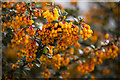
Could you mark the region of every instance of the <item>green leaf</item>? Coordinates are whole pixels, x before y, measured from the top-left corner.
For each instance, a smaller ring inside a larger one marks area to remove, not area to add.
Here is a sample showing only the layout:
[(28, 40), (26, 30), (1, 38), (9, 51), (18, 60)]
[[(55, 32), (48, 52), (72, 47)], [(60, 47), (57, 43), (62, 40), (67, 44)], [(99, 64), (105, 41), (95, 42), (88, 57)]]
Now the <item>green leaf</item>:
[(24, 75), (27, 76), (29, 76), (29, 74), (26, 70), (22, 70)]
[(37, 17), (32, 17), (32, 19), (37, 19)]
[(63, 20), (66, 22), (70, 23), (72, 21), (68, 20)]
[(40, 67), (40, 65), (36, 63), (34, 64), (38, 67)]
[(62, 13), (60, 9), (58, 11), (61, 16), (62, 16)]
[(29, 39), (34, 39), (34, 37), (30, 37)]
[(62, 66), (61, 65), (60, 70), (67, 70), (67, 67), (66, 66)]
[(50, 54), (45, 54), (47, 57), (52, 58), (52, 55)]
[(57, 9), (59, 9), (59, 7), (57, 6), (54, 7)]
[(81, 21), (82, 21), (81, 17), (79, 16), (78, 15), (78, 20)]
[(28, 66), (24, 66), (25, 71), (26, 70), (30, 70), (30, 69)]
[(41, 65), (41, 63), (39, 59), (37, 58), (35, 61), (35, 65), (38, 67), (42, 66)]
[(55, 46), (55, 44), (53, 43), (49, 43), (50, 46)]
[(65, 12), (61, 15), (65, 16), (69, 13)]
[(74, 20), (77, 24), (79, 22), (77, 18), (74, 18)]
[(26, 6), (28, 6), (28, 3), (25, 3)]
[(42, 55), (42, 53), (38, 53), (37, 56), (37, 58), (40, 58)]
[(43, 49), (43, 53), (48, 53), (48, 48), (44, 47)]
[(27, 10), (23, 15), (27, 16), (29, 13)]
[(60, 21), (56, 20), (52, 22), (54, 24), (59, 22)]
[(12, 29), (11, 28), (7, 28), (8, 33), (9, 32), (12, 32)]
[(41, 64), (40, 60), (39, 59), (38, 57), (37, 60), (36, 58), (37, 63)]

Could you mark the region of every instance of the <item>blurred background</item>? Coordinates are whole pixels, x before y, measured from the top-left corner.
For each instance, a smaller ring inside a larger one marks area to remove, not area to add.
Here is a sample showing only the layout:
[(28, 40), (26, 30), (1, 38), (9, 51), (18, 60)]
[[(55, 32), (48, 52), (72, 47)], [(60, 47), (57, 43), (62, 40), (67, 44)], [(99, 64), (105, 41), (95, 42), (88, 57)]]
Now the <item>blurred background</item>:
[[(91, 40), (87, 41), (85, 42), (89, 44), (90, 42), (91, 41), (93, 45), (99, 46), (101, 42), (104, 38), (106, 33), (111, 34), (109, 35), (113, 38), (117, 38), (115, 37), (119, 38), (120, 36), (120, 23), (119, 25), (120, 21), (120, 2), (77, 2), (77, 0), (73, 0), (76, 2), (56, 2), (56, 5), (58, 5), (62, 7), (68, 12), (69, 16), (67, 18), (69, 19), (73, 19), (78, 16), (83, 17), (81, 18), (85, 18), (85, 22), (90, 25), (93, 30), (94, 30), (94, 34), (93, 35), (90, 39)], [(81, 77), (89, 77), (89, 75), (93, 75), (93, 77), (100, 78), (120, 78), (120, 55), (117, 55), (119, 56), (114, 59), (115, 60), (108, 59), (110, 60), (106, 60), (101, 64), (96, 66), (94, 71), (83, 76)], [(120, 54), (120, 49), (119, 52)]]

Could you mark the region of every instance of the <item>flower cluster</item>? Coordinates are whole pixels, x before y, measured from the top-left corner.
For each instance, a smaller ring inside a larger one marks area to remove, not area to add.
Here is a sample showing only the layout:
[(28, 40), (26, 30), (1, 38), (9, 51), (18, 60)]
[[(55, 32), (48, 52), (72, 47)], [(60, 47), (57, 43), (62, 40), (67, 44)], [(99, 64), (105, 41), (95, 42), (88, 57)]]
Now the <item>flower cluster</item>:
[(80, 63), (77, 68), (77, 69), (80, 73), (80, 75), (81, 75), (85, 74), (94, 70), (95, 65), (93, 64), (82, 64)]
[(110, 69), (103, 69), (102, 73), (105, 75), (108, 75), (110, 73)]
[[(32, 20), (28, 18), (30, 17), (23, 15), (22, 16), (18, 16), (12, 17), (12, 19), (5, 23), (4, 21), (3, 26), (3, 31), (8, 28), (11, 28), (13, 30), (14, 34), (14, 35), (13, 39), (12, 39), (10, 44), (8, 45), (10, 49), (11, 48), (15, 50), (13, 51), (16, 51), (18, 59), (19, 58), (20, 58), (24, 56), (26, 56), (26, 61), (31, 62), (36, 58), (36, 54), (35, 54), (37, 50), (36, 42), (33, 40), (29, 38), (35, 35), (35, 30), (32, 26), (32, 24), (35, 22)], [(13, 69), (16, 67), (15, 65), (17, 65), (18, 68), (19, 64), (17, 63), (14, 65), (13, 66), (12, 70)], [(30, 66), (33, 64), (29, 63), (28, 66)]]
[(21, 14), (25, 13), (26, 10), (27, 12), (27, 5), (26, 7), (24, 2), (22, 2), (20, 3), (15, 5), (17, 12), (15, 13), (21, 13)]
[(39, 9), (35, 8), (35, 10), (34, 10), (32, 15), (35, 15), (35, 17), (41, 17), (41, 14), (43, 11)]
[[(80, 73), (81, 75), (84, 74), (85, 74), (94, 70), (95, 65), (97, 65), (103, 62), (103, 60), (110, 58), (114, 58), (118, 55), (117, 50), (118, 52), (118, 47), (113, 44), (111, 44), (105, 47), (105, 51), (101, 50), (95, 50), (91, 49), (91, 50), (87, 48), (83, 50), (84, 52), (84, 54), (85, 58), (82, 58), (86, 61), (84, 62), (80, 61), (80, 63), (77, 68), (77, 69)], [(89, 59), (88, 57), (89, 55)]]
[(15, 3), (13, 2), (6, 2), (6, 4), (4, 3), (2, 4), (2, 8), (9, 8), (9, 10), (12, 6), (11, 5)]
[[(31, 32), (31, 29), (33, 28), (28, 29), (30, 28), (27, 29), (23, 28), (24, 29), (20, 29), (20, 31), (18, 31), (15, 35), (15, 36), (11, 41), (11, 45), (8, 46), (11, 47), (18, 51), (18, 57), (22, 57), (24, 54), (24, 56), (27, 55), (26, 57), (26, 61), (31, 62), (36, 58), (36, 54), (35, 54), (37, 50), (37, 48), (36, 44), (34, 40), (30, 39), (31, 34), (34, 35), (35, 34), (33, 29)], [(26, 35), (25, 30), (27, 31), (28, 35)], [(18, 46), (20, 47), (17, 47)]]
[(43, 12), (42, 16), (43, 14), (44, 18), (45, 18), (49, 21), (48, 22), (56, 21), (55, 20), (59, 18), (59, 16), (58, 11), (55, 7), (51, 12), (48, 10), (44, 12)]
[(19, 31), (22, 26), (22, 28), (26, 26), (31, 26), (34, 22), (34, 21), (29, 19), (28, 16), (26, 18), (23, 14), (23, 16), (19, 17), (21, 16), (16, 16), (12, 18), (14, 19), (10, 20), (8, 21), (10, 22), (4, 23), (3, 24), (3, 30), (7, 28), (5, 27), (9, 27), (10, 26), (15, 32)]
[(67, 66), (69, 64), (70, 60), (68, 57), (62, 57), (61, 60), (62, 64), (61, 62), (61, 66)]
[(84, 23), (82, 23), (82, 28), (80, 32), (81, 36), (81, 37), (83, 40), (87, 40), (88, 38), (92, 36), (93, 32), (90, 28), (90, 26)]
[(43, 79), (44, 78), (49, 78), (50, 74), (50, 73), (46, 67), (44, 72), (42, 72)]
[(57, 41), (57, 45), (58, 44), (56, 47), (57, 50), (64, 50), (68, 47), (66, 46), (70, 46), (76, 43), (77, 40), (78, 42), (79, 36), (78, 31), (79, 33), (79, 28), (76, 26), (71, 23), (73, 22), (69, 23), (64, 21), (60, 21), (59, 23), (51, 24), (53, 23), (48, 23), (44, 25), (43, 24), (42, 30), (40, 30), (38, 31), (39, 35), (39, 38), (42, 39), (42, 43), (45, 45), (52, 44)]
[(58, 69), (60, 69), (61, 63), (61, 55), (59, 54), (55, 55), (54, 55), (52, 59), (44, 55), (43, 54), (40, 58), (40, 62), (41, 61), (43, 66), (46, 67), (51, 65), (53, 68), (57, 70)]
[(118, 54), (117, 55), (118, 47), (114, 45), (112, 45), (110, 46), (105, 48), (106, 52), (106, 57), (109, 58), (115, 58)]

